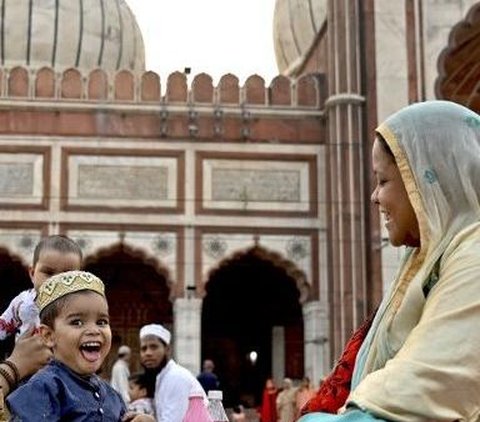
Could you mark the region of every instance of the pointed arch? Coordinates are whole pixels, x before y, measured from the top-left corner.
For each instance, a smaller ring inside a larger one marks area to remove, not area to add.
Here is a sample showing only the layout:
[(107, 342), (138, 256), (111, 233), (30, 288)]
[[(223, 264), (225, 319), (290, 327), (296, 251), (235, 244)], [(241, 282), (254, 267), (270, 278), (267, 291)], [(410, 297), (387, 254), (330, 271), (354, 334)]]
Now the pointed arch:
[[(22, 291), (31, 288), (32, 286), (28, 272), (28, 264), (25, 263), (22, 258), (17, 255), (12, 253), (6, 248), (0, 246), (0, 302), (1, 314), (7, 308), (12, 299)], [(2, 359), (10, 354), (14, 344), (14, 336), (10, 336), (7, 340), (0, 342), (0, 359)]]
[(473, 109), (479, 113), (480, 109), (480, 3), (476, 3), (470, 10), (465, 19), (456, 24), (451, 30), (447, 46), (441, 53), (438, 60), (438, 67), (439, 75), (435, 84), (435, 88), (436, 96), (441, 99), (446, 99), (457, 102)]
[(12, 262), (19, 264), (27, 269), (30, 264), (24, 261), (24, 259), (20, 256), (13, 253), (7, 248), (3, 246), (0, 246), (0, 256), (5, 256), (9, 258)]
[[(96, 251), (84, 259), (84, 268), (100, 277), (106, 285), (106, 294), (109, 305), (110, 322), (112, 333), (112, 351), (123, 345), (128, 345), (132, 350), (132, 370), (140, 370), (139, 349), (139, 331), (142, 326), (149, 323), (161, 323), (171, 327), (173, 320), (173, 292), (172, 283), (168, 272), (155, 257), (150, 256), (143, 250), (120, 241)], [(109, 354), (104, 364), (105, 372), (109, 373), (115, 358), (115, 354)]]
[(19, 256), (10, 252), (6, 247), (0, 247), (0, 303), (2, 307), (1, 313), (6, 307), (11, 299), (23, 290), (31, 288), (32, 286), (28, 272), (29, 264), (24, 262), (24, 260)]
[[(202, 359), (211, 358), (216, 364), (219, 374), (224, 381), (223, 388), (228, 398), (226, 404), (231, 405), (242, 400), (252, 407), (259, 405), (261, 400), (261, 391), (266, 378), (273, 376), (278, 379), (288, 376), (294, 378), (301, 378), (304, 374), (304, 328), (302, 304), (309, 295), (309, 287), (304, 273), (293, 263), (286, 259), (282, 255), (258, 245), (237, 251), (222, 261), (209, 272), (202, 305)], [(253, 350), (258, 356), (253, 365), (248, 357)]]
[(306, 274), (291, 261), (287, 259), (279, 253), (268, 249), (259, 245), (255, 245), (243, 250), (239, 250), (223, 260), (215, 267), (210, 270), (202, 286), (201, 292), (202, 296), (205, 296), (206, 288), (208, 282), (216, 272), (247, 256), (252, 256), (261, 260), (269, 262), (276, 268), (284, 270), (286, 275), (294, 280), (299, 293), (299, 302), (304, 303), (309, 299), (311, 287), (307, 280)]
[(154, 269), (157, 273), (157, 274), (165, 279), (170, 292), (169, 299), (173, 300), (175, 293), (175, 288), (173, 280), (171, 278), (169, 270), (161, 264), (159, 260), (156, 258), (147, 254), (144, 250), (131, 246), (124, 242), (117, 242), (109, 246), (99, 249), (94, 253), (88, 256), (84, 260), (84, 268), (111, 256), (118, 254), (123, 254), (128, 255), (133, 258)]

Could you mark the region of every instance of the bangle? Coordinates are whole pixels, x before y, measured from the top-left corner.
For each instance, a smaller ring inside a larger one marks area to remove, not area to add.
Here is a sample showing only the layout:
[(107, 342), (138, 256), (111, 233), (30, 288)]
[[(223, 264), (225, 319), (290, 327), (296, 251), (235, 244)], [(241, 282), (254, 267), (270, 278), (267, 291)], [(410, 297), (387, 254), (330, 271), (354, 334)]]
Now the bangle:
[(12, 371), (14, 375), (15, 380), (15, 384), (19, 384), (17, 383), (21, 380), (20, 375), (17, 365), (10, 360), (7, 359), (2, 362), (0, 362), (8, 366)]
[(12, 390), (15, 388), (16, 384), (14, 379), (10, 373), (4, 368), (0, 366), (0, 375), (4, 378), (8, 385), (10, 390)]

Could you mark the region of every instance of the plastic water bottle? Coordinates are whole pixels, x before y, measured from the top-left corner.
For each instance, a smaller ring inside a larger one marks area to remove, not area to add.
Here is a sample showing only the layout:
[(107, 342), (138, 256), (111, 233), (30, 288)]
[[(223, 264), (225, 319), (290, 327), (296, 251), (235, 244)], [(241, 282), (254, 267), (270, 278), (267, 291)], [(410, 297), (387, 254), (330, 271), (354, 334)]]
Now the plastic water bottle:
[(223, 399), (223, 395), (222, 391), (218, 390), (210, 390), (208, 393), (208, 397), (209, 401), (208, 410), (210, 414), (211, 418), (213, 422), (229, 422), (229, 420), (224, 409), (222, 401)]
[(184, 417), (183, 422), (213, 422), (208, 410), (204, 402), (204, 397), (203, 393), (199, 392), (193, 392), (189, 397), (189, 404), (186, 413)]

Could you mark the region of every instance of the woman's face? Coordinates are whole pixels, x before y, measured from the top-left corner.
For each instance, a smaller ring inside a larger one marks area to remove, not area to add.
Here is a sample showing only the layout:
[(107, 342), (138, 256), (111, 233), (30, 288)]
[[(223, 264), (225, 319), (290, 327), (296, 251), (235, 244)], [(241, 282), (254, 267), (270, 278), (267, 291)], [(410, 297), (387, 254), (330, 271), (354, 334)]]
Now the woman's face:
[(390, 241), (393, 246), (401, 246), (403, 245), (416, 247), (420, 245), (420, 233), (417, 219), (409, 199), (398, 168), (392, 156), (386, 152), (380, 141), (375, 140), (372, 152), (372, 160), (373, 170), (377, 181), (377, 185), (371, 196), (372, 202), (378, 205), (380, 212), (384, 215), (385, 225), (388, 232)]
[(266, 387), (267, 389), (271, 389), (275, 388), (275, 387), (274, 383), (272, 379), (267, 379), (266, 382)]

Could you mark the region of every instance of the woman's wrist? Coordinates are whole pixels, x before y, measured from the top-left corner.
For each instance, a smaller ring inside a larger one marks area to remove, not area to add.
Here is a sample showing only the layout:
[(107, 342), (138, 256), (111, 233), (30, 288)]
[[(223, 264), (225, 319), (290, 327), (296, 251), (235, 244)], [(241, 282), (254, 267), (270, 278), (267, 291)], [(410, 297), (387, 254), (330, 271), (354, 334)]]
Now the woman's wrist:
[(21, 379), (20, 372), (17, 365), (10, 359), (6, 358), (3, 362), (0, 362), (9, 367), (14, 376), (15, 382), (17, 384), (18, 384), (22, 378)]
[(0, 375), (4, 380), (5, 381), (9, 391), (7, 392), (10, 392), (15, 389), (18, 384), (19, 380), (18, 372), (19, 371), (12, 368), (12, 363), (6, 363), (5, 361), (1, 361), (3, 362), (0, 362)]

